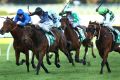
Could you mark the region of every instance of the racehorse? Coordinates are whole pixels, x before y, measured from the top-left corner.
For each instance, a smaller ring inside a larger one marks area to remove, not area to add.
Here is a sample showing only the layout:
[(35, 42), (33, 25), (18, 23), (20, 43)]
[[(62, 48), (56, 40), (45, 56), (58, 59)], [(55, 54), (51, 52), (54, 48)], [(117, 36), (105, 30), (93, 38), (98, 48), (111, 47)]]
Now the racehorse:
[[(19, 65), (17, 66), (24, 64), (22, 63), (26, 62), (27, 70), (29, 73), (29, 50), (32, 50), (33, 52), (33, 47), (32, 49), (33, 44), (32, 40), (30, 38), (26, 38), (30, 41), (29, 42), (28, 44), (24, 44), (23, 37), (24, 34), (22, 33), (24, 32), (23, 28), (18, 27), (12, 20), (12, 19), (7, 17), (3, 24), (3, 26), (0, 31), (1, 35), (2, 34), (9, 32), (11, 33), (14, 39), (13, 46), (15, 51), (16, 61), (16, 65)], [(21, 52), (23, 52), (25, 54), (26, 58), (26, 60), (22, 59), (19, 63), (20, 53)], [(32, 67), (35, 68), (36, 68), (35, 64), (34, 63), (34, 54), (33, 54), (31, 62), (32, 63)]]
[[(74, 29), (73, 29), (71, 24), (66, 16), (62, 16), (61, 21), (60, 19), (61, 23), (61, 26), (64, 31), (64, 33), (67, 39), (71, 44), (71, 49), (70, 47), (69, 51), (75, 50), (76, 51), (75, 58), (76, 63), (77, 62), (81, 62), (81, 60), (83, 64), (86, 64), (86, 54), (88, 50), (88, 47), (91, 46), (92, 48), (91, 47), (92, 51), (92, 54), (94, 58), (97, 56), (94, 55), (93, 48), (93, 43), (89, 42), (91, 43), (87, 43), (86, 39), (85, 41), (84, 39), (83, 42), (79, 41), (79, 38), (77, 34)], [(81, 59), (80, 61), (79, 57), (79, 53), (81, 52), (79, 52), (81, 45), (82, 43), (84, 47), (85, 45), (85, 53), (82, 61)], [(84, 28), (85, 31), (85, 27), (81, 27)]]
[(103, 74), (103, 68), (105, 64), (109, 73), (111, 72), (111, 70), (107, 59), (108, 57), (109, 52), (114, 51), (119, 52), (120, 54), (120, 48), (118, 43), (117, 45), (114, 41), (112, 32), (107, 28), (96, 22), (91, 22), (90, 20), (87, 30), (87, 38), (89, 42), (95, 35), (97, 37), (96, 44), (99, 54), (102, 59), (101, 66), (100, 74)]
[[(24, 28), (21, 28), (17, 26), (10, 18), (7, 18), (3, 25), (2, 30), (1, 28), (1, 33), (10, 32), (11, 32), (11, 35), (12, 33), (14, 39), (14, 43), (13, 43), (16, 54), (16, 62), (18, 65), (19, 61), (20, 51), (24, 52), (23, 51), (24, 49), (27, 50), (31, 49), (32, 50), (34, 55), (36, 55), (37, 60), (38, 58), (37, 70), (36, 74), (38, 74), (41, 66), (42, 66), (42, 68), (46, 71), (44, 72), (48, 73), (48, 71), (46, 67), (44, 66), (43, 62), (43, 58), (44, 56), (50, 49), (47, 38), (46, 37), (43, 31), (41, 30), (36, 29), (33, 25), (29, 26), (29, 25)], [(56, 37), (56, 41), (52, 48), (55, 48), (57, 50), (58, 45), (57, 45), (60, 41), (61, 35), (60, 37)], [(70, 62), (74, 63), (70, 60), (72, 60), (69, 54), (70, 53), (68, 53), (64, 51), (69, 61)], [(21, 49), (17, 49), (20, 47), (17, 45), (16, 46), (14, 45), (18, 43), (19, 43), (22, 45), (23, 45), (23, 42), (25, 46)], [(15, 35), (18, 34), (20, 34), (21, 33), (21, 37), (22, 36), (19, 40), (19, 35)], [(16, 38), (19, 41), (15, 42)], [(21, 38), (22, 38), (21, 43), (20, 42), (19, 42)], [(23, 30), (22, 31), (23, 32), (20, 32), (20, 30), (19, 29)], [(55, 31), (55, 35), (59, 35), (57, 34), (56, 34), (55, 30), (54, 33)], [(60, 50), (64, 50), (66, 49), (62, 49)], [(62, 46), (63, 48), (65, 47), (63, 46)], [(19, 54), (18, 52), (19, 50)], [(27, 54), (28, 56), (28, 53)]]
[(55, 40), (54, 44), (49, 46), (47, 38), (45, 35), (44, 31), (40, 28), (41, 29), (36, 29), (34, 25), (32, 27), (28, 27), (24, 28), (27, 29), (25, 30), (30, 32), (27, 32), (27, 37), (28, 36), (30, 36), (30, 37), (33, 41), (37, 47), (39, 52), (38, 53), (40, 54), (36, 54), (36, 56), (39, 62), (38, 61), (37, 69), (37, 73), (36, 74), (40, 73), (38, 72), (40, 68), (40, 67), (43, 62), (42, 63), (45, 54), (48, 54), (48, 52), (54, 52), (55, 54), (55, 63), (57, 67), (61, 67), (59, 66), (61, 65), (57, 64), (58, 60), (58, 56), (59, 58), (58, 53), (58, 49), (59, 49), (64, 52), (68, 59), (70, 63), (72, 63), (74, 65), (71, 55), (69, 54), (66, 48), (67, 46), (66, 41), (62, 40), (65, 39), (61, 37), (63, 37), (61, 33), (57, 28), (53, 28), (52, 31), (55, 35), (56, 40)]

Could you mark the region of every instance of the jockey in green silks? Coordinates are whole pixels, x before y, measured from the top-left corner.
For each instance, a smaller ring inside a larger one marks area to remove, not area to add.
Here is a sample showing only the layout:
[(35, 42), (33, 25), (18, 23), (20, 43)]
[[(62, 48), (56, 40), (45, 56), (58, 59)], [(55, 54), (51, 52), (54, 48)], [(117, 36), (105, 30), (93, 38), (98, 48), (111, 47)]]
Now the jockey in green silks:
[(103, 26), (104, 26), (110, 29), (115, 35), (115, 36), (119, 36), (117, 35), (120, 34), (118, 30), (113, 28), (112, 23), (114, 22), (115, 18), (114, 13), (107, 8), (103, 7), (99, 7), (101, 8), (97, 8), (96, 11), (97, 12), (104, 17), (103, 22), (102, 20)]

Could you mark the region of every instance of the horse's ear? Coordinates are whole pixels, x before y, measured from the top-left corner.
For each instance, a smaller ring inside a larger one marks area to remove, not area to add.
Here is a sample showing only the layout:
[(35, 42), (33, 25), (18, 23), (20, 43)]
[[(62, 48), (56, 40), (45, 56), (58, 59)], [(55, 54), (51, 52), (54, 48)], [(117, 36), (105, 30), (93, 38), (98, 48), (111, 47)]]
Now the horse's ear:
[(13, 17), (10, 19), (13, 20), (15, 18)]
[(89, 21), (89, 25), (91, 22), (92, 21)]

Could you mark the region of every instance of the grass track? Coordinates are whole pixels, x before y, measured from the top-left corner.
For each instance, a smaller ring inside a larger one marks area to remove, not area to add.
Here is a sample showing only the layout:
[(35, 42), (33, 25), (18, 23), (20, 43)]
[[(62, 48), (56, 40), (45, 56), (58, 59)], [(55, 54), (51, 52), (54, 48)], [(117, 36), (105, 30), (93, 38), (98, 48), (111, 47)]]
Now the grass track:
[[(26, 66), (25, 64), (20, 66), (16, 66), (15, 61), (14, 52), (13, 48), (11, 49), (10, 54), (10, 61), (6, 61), (6, 50), (8, 45), (7, 42), (8, 41), (10, 40), (6, 40), (6, 44), (0, 44), (0, 47), (2, 51), (2, 55), (0, 57), (0, 80), (120, 80), (120, 55), (117, 53), (111, 52), (113, 53), (109, 55), (108, 61), (109, 61), (112, 72), (112, 73), (109, 74), (107, 71), (106, 67), (104, 67), (104, 74), (102, 75), (99, 74), (100, 68), (101, 58), (100, 58), (96, 49), (94, 50), (97, 57), (96, 59), (93, 59), (90, 53), (92, 52), (90, 50), (88, 56), (88, 58), (91, 62), (91, 66), (84, 66), (81, 64), (76, 63), (74, 68), (71, 64), (68, 63), (68, 61), (64, 55), (60, 51), (61, 68), (59, 69), (56, 68), (54, 64), (54, 57), (51, 59), (52, 65), (48, 65), (46, 62), (45, 57), (44, 60), (45, 66), (46, 66), (50, 73), (48, 74), (45, 73), (41, 67), (40, 73), (39, 75), (35, 75), (35, 70), (33, 69), (32, 68), (30, 64), (30, 71), (31, 72), (27, 73)], [(84, 52), (83, 49), (85, 48), (82, 48), (80, 57), (82, 57)], [(21, 59), (25, 58), (23, 53), (22, 55), (21, 53)], [(4, 39), (3, 41), (5, 41)], [(37, 64), (37, 61), (36, 62)]]

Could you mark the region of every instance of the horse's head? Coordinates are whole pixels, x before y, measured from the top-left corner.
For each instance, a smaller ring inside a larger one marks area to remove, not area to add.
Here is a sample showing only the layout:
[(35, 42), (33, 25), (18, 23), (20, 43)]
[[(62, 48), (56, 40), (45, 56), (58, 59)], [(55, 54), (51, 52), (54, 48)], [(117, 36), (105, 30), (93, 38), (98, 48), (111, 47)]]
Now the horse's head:
[(15, 26), (13, 25), (15, 25), (13, 21), (13, 18), (9, 18), (7, 17), (5, 21), (4, 20), (3, 25), (0, 31), (1, 35), (2, 34), (9, 32), (13, 30)]
[(100, 35), (100, 31), (101, 27), (100, 24), (95, 21), (96, 22), (91, 22), (90, 20), (88, 27), (86, 31), (87, 33), (87, 39), (91, 40), (94, 36), (98, 36), (97, 37)]
[(61, 21), (60, 19), (62, 29), (64, 30), (68, 25), (69, 21), (67, 17), (66, 16), (62, 16)]

